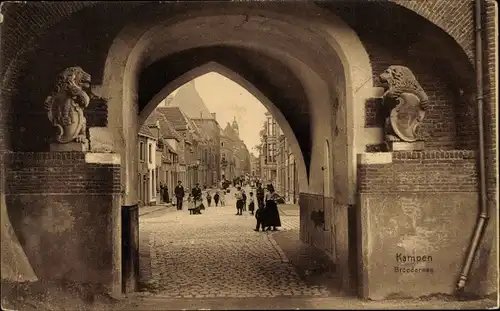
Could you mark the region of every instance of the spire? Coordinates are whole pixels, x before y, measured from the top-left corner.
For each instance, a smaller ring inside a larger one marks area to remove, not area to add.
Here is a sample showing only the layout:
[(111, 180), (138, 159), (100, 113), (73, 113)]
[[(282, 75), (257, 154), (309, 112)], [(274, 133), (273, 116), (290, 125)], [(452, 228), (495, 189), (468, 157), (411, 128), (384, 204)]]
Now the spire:
[(238, 138), (239, 136), (239, 128), (238, 124), (236, 120), (236, 119), (235, 115), (232, 123), (232, 127), (234, 130), (237, 136)]

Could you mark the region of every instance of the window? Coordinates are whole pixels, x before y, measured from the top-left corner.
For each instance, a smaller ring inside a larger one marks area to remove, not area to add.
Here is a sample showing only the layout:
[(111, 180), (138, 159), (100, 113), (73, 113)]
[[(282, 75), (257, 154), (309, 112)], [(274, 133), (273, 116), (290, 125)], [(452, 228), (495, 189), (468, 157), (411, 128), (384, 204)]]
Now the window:
[(222, 141), (221, 143), (221, 147), (224, 147), (224, 143)]
[(273, 135), (271, 134), (272, 126), (272, 119), (270, 118), (268, 118), (268, 124), (267, 128), (268, 136), (269, 136)]
[(152, 163), (152, 144), (148, 144), (148, 155), (149, 163)]
[(144, 155), (144, 143), (142, 142), (140, 142), (139, 154), (140, 156), (140, 161), (144, 161), (145, 156)]

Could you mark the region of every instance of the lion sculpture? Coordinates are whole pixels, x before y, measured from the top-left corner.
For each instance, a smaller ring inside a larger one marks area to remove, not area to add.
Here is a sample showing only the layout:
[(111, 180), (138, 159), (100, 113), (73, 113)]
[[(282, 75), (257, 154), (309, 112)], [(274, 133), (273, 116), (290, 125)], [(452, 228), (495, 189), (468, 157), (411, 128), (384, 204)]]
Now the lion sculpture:
[(400, 141), (411, 142), (419, 140), (416, 131), (418, 127), (424, 118), (428, 99), (426, 94), (416, 79), (411, 70), (406, 67), (393, 65), (388, 67), (379, 77), (384, 87), (385, 91), (383, 98), (384, 105), (388, 114), (385, 124), (385, 138), (386, 142)]
[(79, 67), (70, 67), (61, 72), (58, 77), (55, 89), (51, 95), (46, 98), (45, 107), (48, 112), (48, 117), (52, 124), (58, 129), (58, 133), (55, 140), (60, 143), (78, 142), (83, 144), (87, 143), (86, 130), (86, 120), (84, 116), (83, 109), (89, 105), (90, 99), (90, 88), (91, 76)]

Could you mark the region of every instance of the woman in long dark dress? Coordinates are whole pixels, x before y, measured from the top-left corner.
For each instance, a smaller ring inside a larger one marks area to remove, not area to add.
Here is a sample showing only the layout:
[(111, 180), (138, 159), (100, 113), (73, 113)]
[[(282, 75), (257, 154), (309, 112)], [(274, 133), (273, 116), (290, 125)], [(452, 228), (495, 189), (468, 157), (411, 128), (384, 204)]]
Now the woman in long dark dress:
[(281, 227), (281, 223), (276, 201), (279, 197), (275, 191), (273, 185), (269, 184), (267, 187), (268, 192), (265, 196), (265, 202), (264, 219), (263, 224), (267, 227), (266, 231), (270, 230), (272, 226), (274, 231), (278, 231), (277, 227)]

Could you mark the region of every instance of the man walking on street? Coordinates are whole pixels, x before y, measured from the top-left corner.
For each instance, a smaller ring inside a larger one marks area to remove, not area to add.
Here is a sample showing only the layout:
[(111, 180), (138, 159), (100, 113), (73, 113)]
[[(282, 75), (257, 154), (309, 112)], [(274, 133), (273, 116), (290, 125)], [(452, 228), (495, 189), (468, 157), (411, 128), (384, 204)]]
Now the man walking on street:
[(178, 181), (178, 185), (176, 187), (174, 191), (176, 198), (177, 211), (178, 210), (182, 210), (182, 206), (183, 200), (185, 193), (183, 186), (181, 181)]

